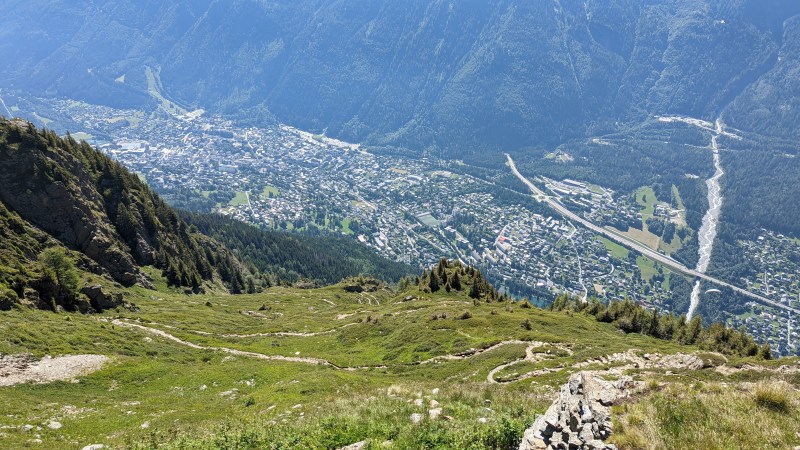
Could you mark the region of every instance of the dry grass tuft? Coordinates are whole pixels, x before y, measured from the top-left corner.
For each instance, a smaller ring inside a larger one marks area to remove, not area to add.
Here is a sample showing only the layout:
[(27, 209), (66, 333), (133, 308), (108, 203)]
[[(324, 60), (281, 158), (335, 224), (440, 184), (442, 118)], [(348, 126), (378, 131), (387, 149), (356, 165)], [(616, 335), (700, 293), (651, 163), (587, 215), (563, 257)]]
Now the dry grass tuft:
[(757, 405), (761, 407), (770, 409), (777, 412), (788, 413), (792, 408), (790, 396), (791, 394), (791, 386), (784, 382), (764, 381), (757, 384), (754, 393), (754, 399)]

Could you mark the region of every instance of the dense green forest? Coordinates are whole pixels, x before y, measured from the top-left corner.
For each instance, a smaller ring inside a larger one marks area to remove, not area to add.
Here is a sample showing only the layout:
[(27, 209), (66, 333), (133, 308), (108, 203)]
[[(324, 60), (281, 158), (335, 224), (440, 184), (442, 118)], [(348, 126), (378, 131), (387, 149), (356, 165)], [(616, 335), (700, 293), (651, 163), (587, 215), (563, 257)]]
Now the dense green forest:
[(347, 277), (362, 274), (393, 282), (417, 270), (409, 266), (391, 261), (376, 254), (370, 249), (346, 237), (334, 236), (309, 236), (266, 230), (216, 214), (203, 214), (187, 212), (181, 212), (181, 217), (204, 234), (210, 236), (230, 249), (242, 260), (251, 263), (264, 274), (269, 275), (275, 280), (293, 282), (303, 279), (314, 280), (322, 284), (336, 283)]

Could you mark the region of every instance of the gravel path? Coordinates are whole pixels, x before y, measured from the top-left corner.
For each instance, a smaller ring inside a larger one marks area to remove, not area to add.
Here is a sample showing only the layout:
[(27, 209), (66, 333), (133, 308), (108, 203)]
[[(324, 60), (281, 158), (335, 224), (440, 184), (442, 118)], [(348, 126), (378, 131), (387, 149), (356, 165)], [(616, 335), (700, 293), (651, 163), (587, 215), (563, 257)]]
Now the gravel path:
[(0, 388), (29, 382), (38, 383), (49, 383), (55, 381), (71, 380), (77, 377), (99, 370), (109, 357), (102, 355), (75, 355), (54, 357), (46, 356), (40, 360), (30, 355), (0, 355)]

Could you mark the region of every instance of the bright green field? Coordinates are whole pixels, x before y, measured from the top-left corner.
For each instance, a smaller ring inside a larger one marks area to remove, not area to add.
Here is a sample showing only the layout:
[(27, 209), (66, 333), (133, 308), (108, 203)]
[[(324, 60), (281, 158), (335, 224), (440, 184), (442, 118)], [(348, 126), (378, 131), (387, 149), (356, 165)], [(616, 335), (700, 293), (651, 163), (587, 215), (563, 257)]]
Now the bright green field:
[(276, 197), (280, 195), (280, 190), (274, 186), (270, 186), (268, 185), (269, 186), (265, 186), (261, 194), (262, 198), (269, 198), (270, 193), (274, 196)]
[(608, 251), (614, 258), (619, 259), (625, 259), (628, 257), (629, 251), (624, 247), (606, 238), (598, 236), (597, 239), (603, 243)]
[(350, 235), (354, 233), (350, 227), (351, 222), (352, 224), (352, 219), (348, 218), (344, 218), (341, 222), (342, 231), (347, 234)]
[(235, 197), (227, 203), (231, 206), (239, 206), (246, 205), (248, 202), (246, 193), (242, 191), (237, 191)]
[(641, 273), (642, 279), (647, 281), (651, 280), (653, 276), (657, 275), (657, 269), (653, 261), (640, 255), (637, 259), (637, 265)]
[(643, 187), (636, 191), (636, 200), (639, 205), (643, 207), (641, 211), (643, 223), (648, 219), (652, 217), (655, 209), (655, 204), (657, 203), (657, 199), (652, 187)]

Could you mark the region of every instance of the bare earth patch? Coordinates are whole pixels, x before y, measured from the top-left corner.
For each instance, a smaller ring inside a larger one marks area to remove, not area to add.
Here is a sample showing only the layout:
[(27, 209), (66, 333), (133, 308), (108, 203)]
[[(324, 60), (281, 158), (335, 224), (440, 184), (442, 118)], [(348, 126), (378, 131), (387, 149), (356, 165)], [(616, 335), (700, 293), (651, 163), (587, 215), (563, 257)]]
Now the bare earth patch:
[(0, 355), (0, 388), (29, 382), (38, 383), (47, 383), (67, 380), (99, 370), (109, 358), (103, 355), (77, 355), (54, 357), (47, 356), (39, 360), (30, 355)]

